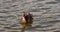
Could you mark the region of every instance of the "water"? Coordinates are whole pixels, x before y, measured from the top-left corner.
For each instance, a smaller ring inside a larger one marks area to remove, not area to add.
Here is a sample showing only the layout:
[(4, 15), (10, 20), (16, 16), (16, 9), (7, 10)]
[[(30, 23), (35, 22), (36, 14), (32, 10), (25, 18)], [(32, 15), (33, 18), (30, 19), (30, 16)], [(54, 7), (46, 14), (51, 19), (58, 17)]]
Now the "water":
[(0, 0), (0, 32), (20, 32), (21, 30), (21, 26), (22, 28), (20, 21), (21, 21), (20, 18), (21, 20), (22, 11), (31, 12), (29, 13), (33, 14), (34, 22), (33, 20), (32, 28), (30, 29), (25, 29), (25, 32), (60, 32), (60, 1), (58, 0)]

